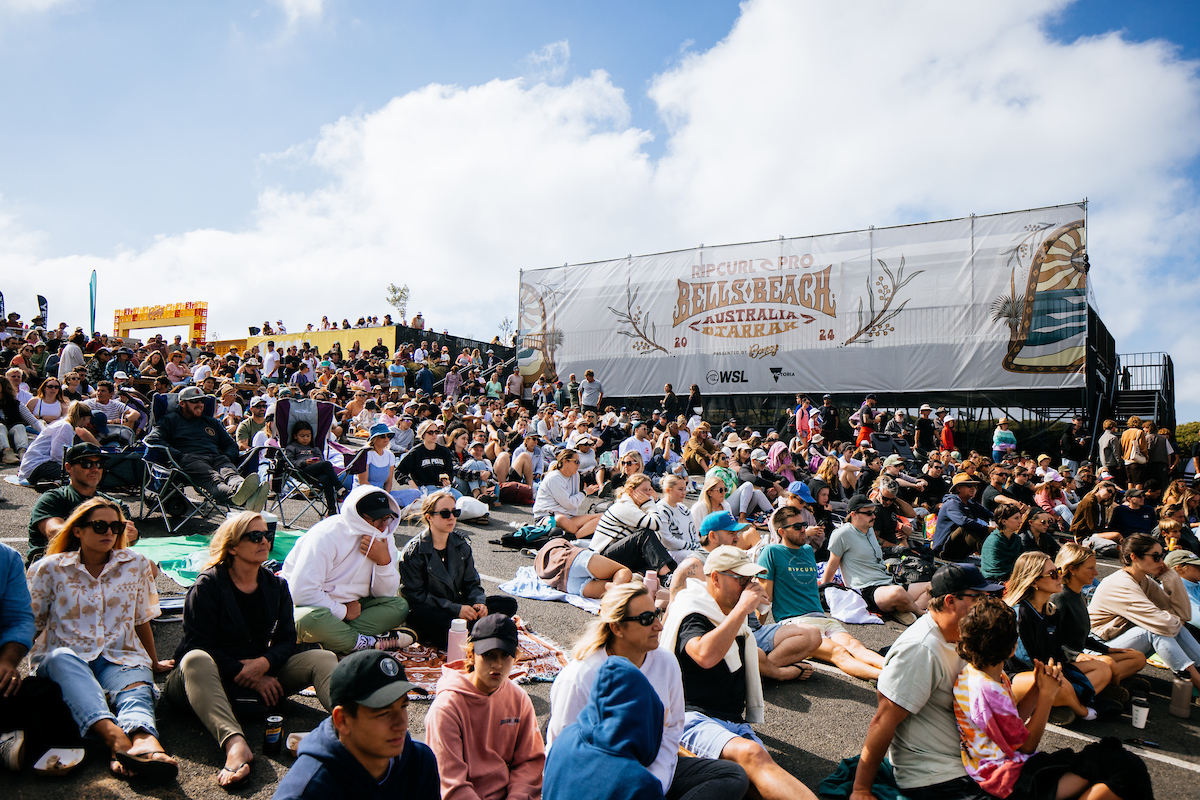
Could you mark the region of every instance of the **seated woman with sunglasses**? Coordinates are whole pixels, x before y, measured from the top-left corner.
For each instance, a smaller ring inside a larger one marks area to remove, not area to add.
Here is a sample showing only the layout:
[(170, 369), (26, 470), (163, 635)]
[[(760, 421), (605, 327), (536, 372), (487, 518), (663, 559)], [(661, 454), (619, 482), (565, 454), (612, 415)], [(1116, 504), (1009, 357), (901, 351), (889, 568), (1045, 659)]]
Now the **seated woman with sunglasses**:
[(540, 522), (550, 516), (554, 516), (555, 525), (580, 539), (592, 536), (601, 518), (601, 514), (580, 514), (579, 509), (586, 498), (595, 493), (596, 487), (591, 486), (581, 489), (579, 476), (580, 456), (575, 449), (563, 448), (555, 458), (554, 468), (547, 473), (539, 486), (533, 507), (534, 523)]
[(599, 496), (610, 496), (615, 494), (625, 483), (630, 477), (643, 473), (644, 464), (640, 453), (630, 450), (617, 461), (617, 466), (612, 475), (601, 487), (598, 493)]
[(726, 494), (732, 493), (738, 485), (737, 475), (731, 467), (733, 458), (732, 453), (728, 448), (723, 448), (712, 455), (713, 465), (705, 474), (706, 479), (716, 476), (720, 478), (726, 487)]
[(679, 746), (685, 722), (685, 706), (681, 672), (677, 661), (669, 652), (658, 647), (664, 611), (657, 608), (646, 587), (639, 580), (610, 588), (602, 597), (599, 616), (572, 649), (573, 660), (556, 678), (551, 688), (551, 713), (546, 736), (548, 746), (569, 726), (575, 723), (587, 704), (600, 669), (612, 656), (628, 659), (649, 682), (665, 710), (658, 753), (647, 768), (661, 783), (664, 796), (681, 797), (690, 796), (738, 798), (745, 794), (749, 782), (744, 770), (733, 762), (703, 758), (679, 758)]
[(446, 490), (429, 494), (424, 499), (421, 512), (427, 528), (411, 539), (400, 553), (399, 566), (403, 594), (409, 605), (408, 623), (416, 632), (422, 642), (444, 650), (451, 621), (457, 618), (465, 620), (469, 630), (475, 622), (491, 613), (516, 614), (517, 602), (511, 596), (485, 594), (480, 576), (475, 566), (470, 543), (454, 530), (461, 512), (456, 506), (455, 498)]
[(262, 566), (269, 556), (274, 538), (260, 513), (246, 511), (222, 523), (210, 542), (210, 557), (187, 594), (183, 615), (183, 637), (175, 652), (177, 668), (168, 676), (165, 687), (166, 697), (177, 710), (192, 710), (225, 751), (225, 763), (216, 777), (219, 786), (230, 787), (248, 779), (253, 754), (234, 712), (234, 705), (275, 707), (287, 696), (312, 685), (324, 709), (330, 710), (329, 681), (338, 660), (333, 652), (297, 644), (291, 594), (287, 583)]
[(661, 527), (661, 521), (653, 506), (658, 497), (647, 475), (634, 475), (618, 490), (616, 502), (603, 513), (592, 538), (591, 549), (637, 573), (656, 572), (664, 585), (668, 582), (668, 577), (678, 564), (663, 545), (658, 533)]
[(111, 753), (110, 769), (115, 775), (165, 781), (174, 779), (178, 772), (177, 760), (167, 755), (159, 741), (154, 712), (154, 673), (170, 671), (175, 662), (158, 660), (150, 621), (161, 614), (151, 564), (144, 556), (126, 548), (126, 522), (118, 504), (96, 497), (80, 505), (51, 542), (45, 557), (32, 564), (28, 577), (37, 636), (30, 654), (31, 671), (58, 684), (81, 734), (100, 738)]
[(35, 396), (26, 402), (26, 406), (38, 420), (45, 424), (49, 424), (61, 419), (67, 408), (60, 397), (61, 385), (57, 378), (47, 378), (39, 388)]
[(1094, 593), (1088, 609), (1093, 634), (1111, 648), (1131, 648), (1147, 655), (1156, 652), (1174, 673), (1185, 673), (1195, 687), (1200, 688), (1200, 644), (1184, 626), (1184, 621), (1190, 618), (1190, 600), (1179, 575), (1164, 563), (1164, 551), (1158, 540), (1147, 534), (1132, 534), (1121, 543), (1121, 555), (1124, 568), (1104, 578)]
[(1104, 690), (1111, 681), (1112, 673), (1107, 665), (1098, 661), (1070, 663), (1062, 649), (1060, 638), (1060, 612), (1050, 601), (1051, 596), (1063, 590), (1060, 574), (1052, 559), (1039, 551), (1024, 554), (1018, 558), (1006, 586), (1004, 601), (1015, 610), (1019, 637), (1016, 651), (1005, 663), (1005, 670), (1011, 678), (1013, 692), (1019, 703), (1035, 687), (1035, 661), (1044, 664), (1059, 664), (1068, 683), (1060, 688), (1055, 696), (1050, 718), (1053, 724), (1068, 725), (1080, 717), (1086, 720), (1096, 719), (1100, 715), (1120, 714), (1121, 704), (1111, 701), (1112, 693), (1100, 698), (1097, 693)]

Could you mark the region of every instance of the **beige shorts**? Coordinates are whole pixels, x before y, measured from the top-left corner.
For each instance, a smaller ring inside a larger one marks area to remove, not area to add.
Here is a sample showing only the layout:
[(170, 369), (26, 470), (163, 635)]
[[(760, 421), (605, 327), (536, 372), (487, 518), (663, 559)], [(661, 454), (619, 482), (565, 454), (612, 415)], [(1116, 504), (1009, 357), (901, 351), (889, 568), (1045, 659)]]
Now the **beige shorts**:
[(811, 614), (802, 616), (790, 618), (784, 621), (784, 624), (805, 625), (815, 627), (821, 630), (822, 638), (831, 638), (834, 634), (847, 632), (843, 625), (837, 620), (822, 614)]

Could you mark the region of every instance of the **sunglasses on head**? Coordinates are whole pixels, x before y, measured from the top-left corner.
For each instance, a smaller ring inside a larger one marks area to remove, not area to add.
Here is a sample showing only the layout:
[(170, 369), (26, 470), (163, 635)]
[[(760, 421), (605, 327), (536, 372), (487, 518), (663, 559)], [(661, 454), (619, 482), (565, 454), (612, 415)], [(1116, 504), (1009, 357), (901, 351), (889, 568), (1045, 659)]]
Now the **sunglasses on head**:
[(432, 512), (432, 514), (439, 516), (443, 519), (448, 519), (452, 516), (456, 519), (460, 517), (462, 512), (461, 509), (456, 508), (452, 509), (443, 509)]
[(656, 609), (651, 611), (647, 611), (635, 616), (629, 616), (622, 618), (621, 622), (636, 622), (645, 627), (653, 625), (655, 621), (661, 620), (665, 613), (665, 609)]
[(93, 520), (83, 524), (81, 527), (90, 529), (99, 535), (104, 535), (110, 531), (115, 535), (119, 535), (125, 530), (125, 523), (120, 521), (114, 521), (110, 522), (101, 520)]
[(259, 544), (265, 539), (272, 544), (275, 538), (275, 534), (268, 531), (263, 531), (255, 530), (253, 531), (247, 531), (242, 535), (241, 539), (255, 544)]

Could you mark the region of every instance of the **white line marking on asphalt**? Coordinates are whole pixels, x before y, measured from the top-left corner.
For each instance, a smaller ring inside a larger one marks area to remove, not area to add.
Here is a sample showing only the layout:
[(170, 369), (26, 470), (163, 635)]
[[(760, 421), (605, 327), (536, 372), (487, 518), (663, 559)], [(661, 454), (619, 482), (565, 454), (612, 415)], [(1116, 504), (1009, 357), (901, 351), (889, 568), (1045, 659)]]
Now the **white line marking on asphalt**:
[(502, 582), (502, 579), (498, 578), (488, 575), (480, 573), (480, 579), (484, 580), (498, 584)]
[(7, 543), (11, 543), (26, 542), (28, 538), (22, 537), (15, 538), (0, 538), (0, 542)]
[[(1200, 766), (1156, 751), (1142, 748), (1125, 743), (1125, 748), (1143, 758), (1157, 761), (1188, 770), (1200, 774)], [(1099, 738), (1062, 728), (1056, 725), (1047, 724), (1046, 728), (1064, 736), (1092, 743), (1099, 742)]]

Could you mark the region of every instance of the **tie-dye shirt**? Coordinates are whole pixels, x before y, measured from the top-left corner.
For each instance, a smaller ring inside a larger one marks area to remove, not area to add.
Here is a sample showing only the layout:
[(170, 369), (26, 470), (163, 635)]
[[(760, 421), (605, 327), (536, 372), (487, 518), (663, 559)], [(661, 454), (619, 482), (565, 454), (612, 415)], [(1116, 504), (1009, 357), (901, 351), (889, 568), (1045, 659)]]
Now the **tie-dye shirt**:
[(1000, 683), (968, 663), (960, 673), (954, 686), (955, 714), (962, 742), (962, 760), (966, 771), (983, 790), (996, 797), (1005, 798), (1011, 794), (1023, 764), (1031, 756), (1016, 750), (1028, 739), (1028, 731), (1018, 711), (1008, 676), (1002, 673)]

